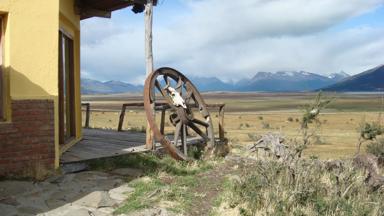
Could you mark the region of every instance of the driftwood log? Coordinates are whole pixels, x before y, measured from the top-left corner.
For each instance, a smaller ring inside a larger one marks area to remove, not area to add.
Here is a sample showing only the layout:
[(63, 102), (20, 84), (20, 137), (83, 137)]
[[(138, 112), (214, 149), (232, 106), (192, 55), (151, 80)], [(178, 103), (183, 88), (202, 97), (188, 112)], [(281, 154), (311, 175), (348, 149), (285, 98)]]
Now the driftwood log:
[(353, 166), (357, 168), (363, 169), (368, 173), (366, 178), (365, 181), (368, 186), (374, 191), (384, 186), (384, 177), (379, 174), (378, 162), (378, 158), (375, 156), (371, 154), (359, 154), (354, 157), (353, 162)]

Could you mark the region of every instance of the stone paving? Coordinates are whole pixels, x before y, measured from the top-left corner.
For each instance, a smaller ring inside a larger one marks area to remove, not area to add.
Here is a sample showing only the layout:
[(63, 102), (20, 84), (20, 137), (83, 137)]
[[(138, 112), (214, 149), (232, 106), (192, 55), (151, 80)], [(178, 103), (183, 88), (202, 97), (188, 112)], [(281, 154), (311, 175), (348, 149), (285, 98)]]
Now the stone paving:
[[(43, 182), (17, 181), (0, 181), (0, 215), (5, 216), (27, 216), (31, 215), (48, 216), (99, 216), (112, 215), (113, 211), (125, 200), (134, 189), (128, 186), (122, 179), (127, 176), (136, 177), (141, 176), (141, 171), (127, 168), (115, 170), (109, 173), (94, 171), (88, 171), (64, 175), (50, 178)], [(128, 215), (169, 215), (165, 209), (147, 209), (140, 212), (135, 212)]]

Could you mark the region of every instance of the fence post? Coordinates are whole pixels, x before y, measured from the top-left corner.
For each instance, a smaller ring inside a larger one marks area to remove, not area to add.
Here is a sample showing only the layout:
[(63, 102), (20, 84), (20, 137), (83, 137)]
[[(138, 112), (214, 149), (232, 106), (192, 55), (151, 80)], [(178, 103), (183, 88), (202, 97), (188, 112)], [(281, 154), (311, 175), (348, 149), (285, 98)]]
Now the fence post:
[(86, 106), (86, 117), (85, 128), (89, 128), (90, 114), (90, 103), (87, 103)]
[(166, 111), (165, 107), (162, 107), (161, 112), (161, 116), (160, 129), (160, 133), (163, 134), (164, 134), (165, 122), (165, 109)]
[(224, 110), (225, 104), (224, 104), (219, 107), (219, 138), (222, 142), (225, 138), (224, 123)]
[(126, 104), (123, 104), (122, 107), (119, 119), (118, 130), (118, 131), (122, 131), (123, 123), (125, 115), (126, 108)]
[(85, 106), (86, 108), (85, 112), (86, 112), (85, 124), (84, 126), (85, 128), (89, 128), (90, 114), (90, 103), (81, 103), (81, 106)]

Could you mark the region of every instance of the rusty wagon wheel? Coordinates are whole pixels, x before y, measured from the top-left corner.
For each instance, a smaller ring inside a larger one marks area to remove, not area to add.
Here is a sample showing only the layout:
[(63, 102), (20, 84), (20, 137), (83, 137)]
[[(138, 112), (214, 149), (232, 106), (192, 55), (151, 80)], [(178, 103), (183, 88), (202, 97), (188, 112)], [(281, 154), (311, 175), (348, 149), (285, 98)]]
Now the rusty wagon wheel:
[[(144, 105), (148, 121), (156, 141), (161, 143), (168, 151), (173, 158), (180, 160), (187, 160), (191, 159), (188, 155), (189, 149), (197, 147), (196, 145), (205, 147), (208, 150), (213, 148), (214, 144), (214, 140), (213, 125), (206, 105), (202, 97), (192, 82), (181, 73), (174, 69), (164, 67), (153, 72), (146, 78), (144, 89)], [(170, 112), (169, 119), (170, 124), (174, 126), (174, 131), (173, 135), (164, 133), (164, 130), (160, 130), (154, 116), (154, 109), (160, 105), (165, 105), (168, 107)], [(187, 141), (194, 142), (196, 146), (188, 145)], [(195, 133), (193, 138), (190, 132)]]

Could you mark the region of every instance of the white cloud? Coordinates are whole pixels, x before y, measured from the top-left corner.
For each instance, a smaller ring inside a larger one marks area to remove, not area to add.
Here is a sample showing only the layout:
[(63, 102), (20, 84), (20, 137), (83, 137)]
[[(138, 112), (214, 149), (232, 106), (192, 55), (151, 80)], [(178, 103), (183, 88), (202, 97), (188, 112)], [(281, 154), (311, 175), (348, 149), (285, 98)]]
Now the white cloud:
[[(186, 73), (202, 76), (216, 76), (222, 79), (239, 79), (245, 76), (251, 76), (258, 71), (293, 70), (304, 70), (320, 73), (329, 73), (341, 70), (351, 73), (356, 73), (373, 66), (384, 63), (384, 55), (382, 51), (384, 47), (383, 28), (378, 28), (355, 26), (349, 29), (332, 30), (331, 28), (350, 18), (366, 13), (383, 4), (383, 0), (245, 0), (233, 1), (211, 0), (200, 1), (192, 0), (186, 0), (187, 14), (177, 11), (173, 14), (154, 14), (158, 16), (172, 16), (173, 24), (161, 25), (154, 25), (154, 54), (156, 66), (169, 66), (174, 67)], [(82, 68), (99, 80), (116, 79), (134, 82), (140, 82), (145, 72), (144, 65), (144, 33), (143, 24), (134, 23), (131, 28), (120, 20), (101, 20), (83, 22)]]

